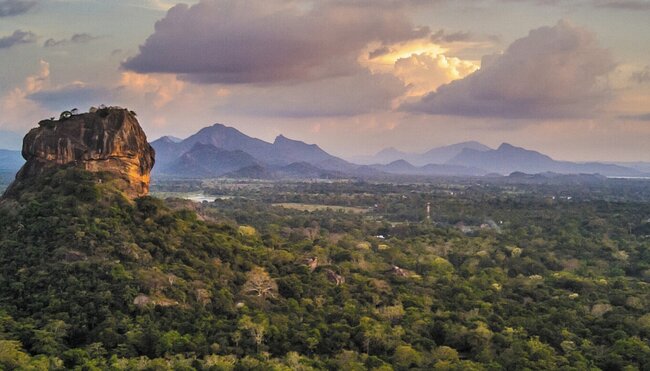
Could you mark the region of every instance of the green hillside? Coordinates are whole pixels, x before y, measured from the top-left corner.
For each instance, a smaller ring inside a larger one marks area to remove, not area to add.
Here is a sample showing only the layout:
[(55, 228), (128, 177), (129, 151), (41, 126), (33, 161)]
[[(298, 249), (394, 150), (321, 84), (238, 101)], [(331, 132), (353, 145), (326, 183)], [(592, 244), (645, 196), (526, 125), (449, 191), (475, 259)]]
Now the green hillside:
[[(468, 235), (451, 226), (417, 223), (391, 227), (365, 215), (325, 209), (310, 212), (276, 207), (253, 199), (224, 200), (208, 206), (146, 197), (131, 201), (113, 189), (109, 176), (68, 169), (44, 176), (18, 190), (17, 196), (4, 200), (0, 207), (0, 369), (285, 370), (335, 369), (350, 370), (425, 370), (614, 369), (650, 369), (650, 287), (650, 241), (629, 231), (622, 221), (648, 211), (648, 204), (600, 203), (553, 206), (531, 198), (525, 203), (482, 198), (455, 200), (438, 206), (452, 211), (490, 208), (512, 218), (502, 232), (487, 228)], [(392, 191), (373, 196), (389, 208), (408, 204), (415, 196), (396, 197)], [(309, 266), (308, 258), (317, 258), (318, 266)], [(602, 212), (618, 217), (602, 219)]]

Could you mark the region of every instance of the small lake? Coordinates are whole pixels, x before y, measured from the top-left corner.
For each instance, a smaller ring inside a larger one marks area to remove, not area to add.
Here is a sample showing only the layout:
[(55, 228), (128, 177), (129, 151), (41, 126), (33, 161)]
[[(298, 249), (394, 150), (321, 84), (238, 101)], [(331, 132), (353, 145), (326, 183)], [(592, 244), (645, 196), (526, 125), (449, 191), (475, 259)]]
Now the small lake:
[(212, 202), (218, 199), (231, 199), (233, 196), (208, 195), (202, 192), (152, 192), (152, 196), (164, 199), (172, 197), (173, 198), (179, 198), (188, 200), (199, 203), (206, 202)]

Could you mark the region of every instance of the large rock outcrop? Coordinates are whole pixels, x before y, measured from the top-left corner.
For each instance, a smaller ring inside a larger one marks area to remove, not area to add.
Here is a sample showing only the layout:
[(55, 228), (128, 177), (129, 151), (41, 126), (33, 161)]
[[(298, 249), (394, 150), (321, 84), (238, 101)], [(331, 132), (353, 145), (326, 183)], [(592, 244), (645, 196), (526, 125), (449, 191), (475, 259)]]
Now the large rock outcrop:
[(120, 182), (116, 182), (121, 190), (130, 197), (146, 195), (149, 189), (150, 172), (154, 164), (155, 153), (148, 141), (133, 112), (117, 107), (93, 109), (88, 113), (72, 115), (68, 112), (62, 114), (59, 120), (44, 120), (39, 123), (39, 127), (32, 130), (24, 137), (22, 153), (27, 162), (16, 175), (16, 179), (5, 194), (9, 194), (22, 183), (28, 182), (30, 178), (37, 177), (45, 172), (61, 167), (73, 166), (92, 172), (107, 172)]

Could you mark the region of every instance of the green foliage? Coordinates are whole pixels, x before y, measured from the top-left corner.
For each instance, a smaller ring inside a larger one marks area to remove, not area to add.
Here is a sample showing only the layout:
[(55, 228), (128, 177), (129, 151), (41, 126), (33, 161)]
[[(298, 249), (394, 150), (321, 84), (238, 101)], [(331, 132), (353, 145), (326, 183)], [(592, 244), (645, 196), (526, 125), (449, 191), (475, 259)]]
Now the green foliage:
[[(519, 189), (453, 185), (454, 197), (449, 194), (450, 185), (311, 184), (231, 187), (232, 198), (202, 205), (145, 197), (132, 201), (112, 189), (110, 179), (73, 169), (47, 174), (34, 183), (21, 185), (16, 196), (0, 203), (0, 369), (267, 370), (390, 370), (649, 369), (650, 240), (634, 232), (650, 217), (649, 203), (630, 198), (611, 200), (609, 190), (594, 190), (571, 202), (549, 202), (547, 189)], [(369, 208), (363, 215), (316, 207), (312, 212), (271, 206), (289, 202)], [(434, 218), (428, 223), (418, 210), (431, 201)], [(485, 221), (504, 221), (496, 227), (480, 227)]]

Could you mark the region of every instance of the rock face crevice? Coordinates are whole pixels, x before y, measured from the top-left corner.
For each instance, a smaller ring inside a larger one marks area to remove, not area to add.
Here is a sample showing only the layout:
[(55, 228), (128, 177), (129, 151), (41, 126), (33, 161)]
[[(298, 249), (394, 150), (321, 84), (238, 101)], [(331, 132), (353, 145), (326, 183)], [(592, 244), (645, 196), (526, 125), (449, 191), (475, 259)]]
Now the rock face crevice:
[(122, 108), (110, 107), (111, 108), (93, 109), (88, 113), (84, 113), (57, 120), (44, 120), (39, 123), (39, 127), (33, 129), (24, 137), (22, 153), (26, 163), (17, 174), (15, 181), (5, 194), (9, 194), (16, 185), (29, 180), (57, 167), (72, 166), (93, 172), (107, 172), (121, 180), (121, 190), (130, 197), (138, 197), (148, 194), (150, 179), (150, 173), (155, 161), (155, 152), (148, 142), (145, 134), (138, 122), (134, 113)]

